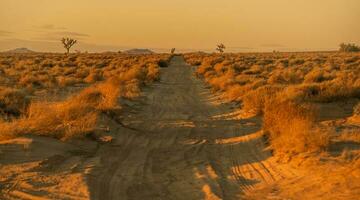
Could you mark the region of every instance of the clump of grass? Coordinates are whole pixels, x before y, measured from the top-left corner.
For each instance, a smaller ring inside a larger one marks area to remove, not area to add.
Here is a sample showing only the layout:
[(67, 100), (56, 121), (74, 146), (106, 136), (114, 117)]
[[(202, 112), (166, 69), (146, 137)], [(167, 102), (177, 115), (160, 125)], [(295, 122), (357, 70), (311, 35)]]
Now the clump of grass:
[(148, 82), (158, 81), (160, 78), (160, 72), (158, 66), (154, 65), (155, 64), (150, 64), (147, 69), (147, 71), (146, 78)]
[(360, 116), (360, 103), (358, 103), (354, 106), (353, 113), (354, 115), (359, 116)]
[(164, 60), (159, 60), (157, 64), (158, 64), (159, 67), (163, 68), (168, 67), (169, 63), (168, 65), (168, 61)]
[(74, 77), (59, 76), (56, 81), (57, 81), (58, 86), (62, 87), (62, 88), (75, 85), (77, 83), (79, 83), (79, 80)]
[(330, 140), (330, 134), (328, 130), (323, 130), (315, 124), (316, 114), (316, 109), (312, 106), (308, 104), (299, 104), (288, 100), (282, 101), (275, 97), (266, 101), (264, 112), (264, 131), (268, 134), (271, 147), (275, 152), (275, 154), (282, 155), (286, 155), (290, 156), (306, 152), (322, 151), (328, 147)]
[(31, 103), (27, 112), (21, 119), (10, 122), (0, 123), (0, 139), (6, 139), (17, 136), (29, 134), (47, 136), (63, 139), (67, 139), (77, 137), (82, 137), (92, 132), (96, 127), (98, 118), (101, 113), (114, 108), (117, 106), (117, 100), (120, 93), (119, 80), (113, 79), (104, 83), (92, 86), (82, 91), (80, 94), (73, 96), (62, 102), (39, 102)]
[(313, 70), (311, 71), (307, 74), (305, 75), (304, 80), (305, 83), (316, 83), (321, 82), (325, 80), (324, 73), (322, 70)]
[[(99, 116), (103, 113), (109, 113), (118, 108), (118, 97), (133, 98), (140, 94), (140, 86), (150, 83), (159, 79), (159, 68), (158, 63), (167, 64), (170, 56), (166, 54), (140, 55), (112, 54), (80, 54), (68, 56), (61, 54), (39, 54), (17, 55), (0, 54), (0, 81), (11, 88), (0, 88), (0, 124), (0, 139), (12, 138), (19, 135), (30, 134), (49, 136), (64, 139), (75, 137), (81, 137), (91, 132), (96, 126)], [(69, 97), (64, 101), (29, 102), (24, 91), (30, 92), (37, 101), (51, 95), (53, 99), (58, 99), (54, 94), (68, 94), (78, 90), (78, 88), (85, 87), (84, 82), (90, 85), (79, 93)], [(9, 113), (14, 116), (8, 117)]]
[(20, 90), (4, 87), (0, 87), (0, 112), (9, 115), (13, 115), (18, 116), (25, 111), (27, 107), (29, 104), (29, 100), (27, 97), (25, 92)]
[(259, 89), (249, 91), (242, 99), (243, 101), (243, 109), (249, 112), (251, 112), (255, 114), (262, 114), (264, 111), (265, 103), (268, 99), (272, 98), (279, 92), (283, 89), (281, 86), (265, 86), (261, 87), (257, 88)]
[(96, 72), (91, 72), (84, 80), (84, 82), (89, 83), (95, 83), (95, 82), (103, 80), (103, 78), (101, 74)]

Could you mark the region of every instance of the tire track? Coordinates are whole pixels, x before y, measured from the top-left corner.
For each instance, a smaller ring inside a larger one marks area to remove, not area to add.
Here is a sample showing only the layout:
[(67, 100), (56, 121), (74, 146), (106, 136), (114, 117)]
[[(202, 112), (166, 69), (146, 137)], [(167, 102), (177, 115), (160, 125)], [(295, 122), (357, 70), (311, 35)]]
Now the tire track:
[(121, 200), (132, 199), (204, 199), (219, 198), (227, 200), (238, 199), (242, 197), (244, 193), (252, 191), (258, 185), (271, 183), (286, 176), (269, 161), (270, 153), (263, 150), (264, 146), (261, 136), (258, 137), (258, 132), (261, 126), (261, 121), (256, 119), (245, 119), (254, 122), (249, 125), (231, 117), (236, 117), (232, 108), (228, 105), (219, 102), (218, 96), (212, 94), (203, 82), (194, 76), (194, 68), (186, 65), (182, 57), (177, 56), (173, 58), (169, 67), (161, 69), (161, 81), (144, 90), (145, 99), (130, 116), (122, 121), (129, 126), (141, 131), (141, 133), (128, 129), (120, 129), (113, 147), (101, 146), (97, 154), (101, 159), (101, 164), (89, 176), (91, 199)]

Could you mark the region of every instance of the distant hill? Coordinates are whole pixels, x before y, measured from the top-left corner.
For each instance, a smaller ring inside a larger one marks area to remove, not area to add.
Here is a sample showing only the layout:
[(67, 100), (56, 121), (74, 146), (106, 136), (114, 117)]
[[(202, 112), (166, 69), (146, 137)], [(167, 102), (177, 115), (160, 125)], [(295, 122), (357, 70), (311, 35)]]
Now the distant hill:
[(154, 52), (148, 49), (131, 49), (129, 50), (123, 51), (123, 53), (132, 54), (154, 54)]
[(17, 48), (12, 50), (6, 51), (4, 52), (6, 53), (35, 53), (35, 51), (33, 51), (27, 48)]

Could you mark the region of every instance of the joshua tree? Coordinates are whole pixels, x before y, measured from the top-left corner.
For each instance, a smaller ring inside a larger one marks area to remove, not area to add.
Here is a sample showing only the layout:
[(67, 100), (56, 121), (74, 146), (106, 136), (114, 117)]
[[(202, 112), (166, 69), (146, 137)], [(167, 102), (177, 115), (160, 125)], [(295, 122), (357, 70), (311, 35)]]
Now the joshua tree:
[(221, 43), (222, 44), (218, 44), (216, 49), (219, 53), (223, 53), (226, 47), (225, 46), (225, 45)]
[(174, 48), (171, 49), (171, 54), (175, 54), (174, 53), (176, 49)]
[(70, 38), (62, 38), (61, 42), (63, 43), (65, 50), (66, 48), (67, 54), (68, 54), (70, 50), (70, 49), (73, 45), (77, 43), (77, 40)]

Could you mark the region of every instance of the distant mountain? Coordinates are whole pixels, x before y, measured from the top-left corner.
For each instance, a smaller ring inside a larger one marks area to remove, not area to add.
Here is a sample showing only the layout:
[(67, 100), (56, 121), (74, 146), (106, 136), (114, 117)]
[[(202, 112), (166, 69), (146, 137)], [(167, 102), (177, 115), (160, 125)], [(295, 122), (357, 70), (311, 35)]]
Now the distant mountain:
[(131, 49), (129, 50), (123, 51), (123, 53), (132, 54), (154, 54), (154, 52), (148, 49)]
[(35, 51), (33, 51), (27, 48), (17, 48), (12, 50), (6, 51), (4, 52), (6, 53), (35, 53)]

